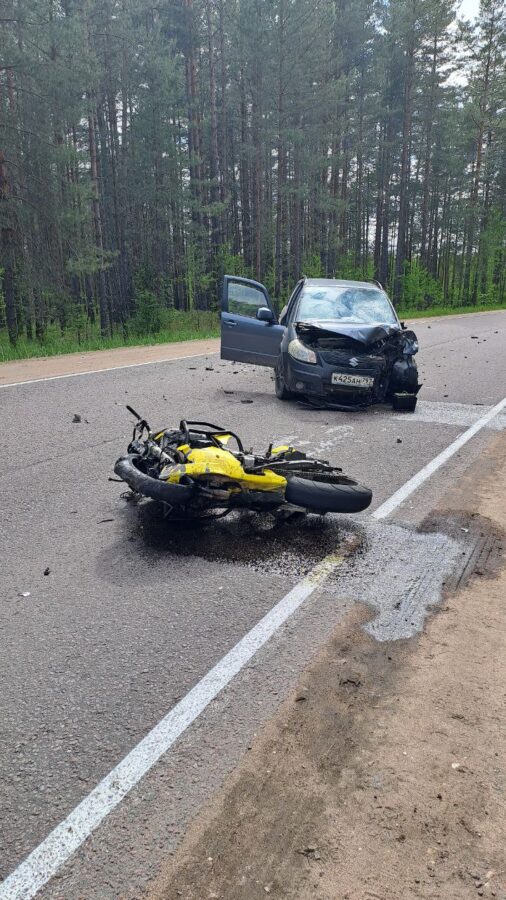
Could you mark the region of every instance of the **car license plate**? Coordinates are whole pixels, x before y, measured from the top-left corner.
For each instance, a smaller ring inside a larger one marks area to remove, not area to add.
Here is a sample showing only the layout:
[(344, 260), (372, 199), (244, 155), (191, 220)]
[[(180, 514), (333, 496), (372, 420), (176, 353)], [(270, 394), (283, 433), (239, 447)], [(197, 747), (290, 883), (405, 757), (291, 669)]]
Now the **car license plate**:
[(374, 382), (374, 378), (370, 376), (364, 376), (352, 374), (334, 372), (331, 376), (331, 384), (336, 385), (351, 386), (364, 388), (368, 388), (372, 386)]

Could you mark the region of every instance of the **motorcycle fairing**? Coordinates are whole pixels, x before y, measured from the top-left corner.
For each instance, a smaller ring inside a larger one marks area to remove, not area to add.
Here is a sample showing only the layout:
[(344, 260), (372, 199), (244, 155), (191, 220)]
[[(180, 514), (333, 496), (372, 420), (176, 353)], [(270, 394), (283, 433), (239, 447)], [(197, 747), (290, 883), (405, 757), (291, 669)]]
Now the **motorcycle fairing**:
[(177, 485), (185, 476), (197, 480), (212, 478), (215, 483), (221, 479), (225, 482), (234, 482), (236, 486), (233, 490), (285, 491), (287, 479), (266, 468), (261, 472), (247, 473), (241, 463), (230, 451), (213, 446), (204, 448), (192, 449), (187, 444), (178, 446), (178, 450), (185, 454), (186, 462), (165, 466), (160, 475), (160, 479)]

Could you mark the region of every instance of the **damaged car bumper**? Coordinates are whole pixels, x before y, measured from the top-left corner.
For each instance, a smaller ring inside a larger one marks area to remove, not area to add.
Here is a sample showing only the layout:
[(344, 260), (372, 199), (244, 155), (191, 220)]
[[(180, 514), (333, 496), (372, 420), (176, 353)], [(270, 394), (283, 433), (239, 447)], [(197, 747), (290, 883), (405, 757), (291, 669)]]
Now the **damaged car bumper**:
[(309, 363), (295, 359), (288, 353), (283, 354), (283, 376), (287, 387), (293, 394), (314, 404), (355, 409), (391, 399), (397, 394), (416, 396), (420, 388), (417, 369), (413, 356), (417, 349), (416, 337), (413, 332), (399, 331), (389, 334), (383, 329), (372, 334), (369, 344), (341, 334), (331, 333), (325, 329), (299, 324), (296, 328), (297, 338), (314, 351), (317, 362)]

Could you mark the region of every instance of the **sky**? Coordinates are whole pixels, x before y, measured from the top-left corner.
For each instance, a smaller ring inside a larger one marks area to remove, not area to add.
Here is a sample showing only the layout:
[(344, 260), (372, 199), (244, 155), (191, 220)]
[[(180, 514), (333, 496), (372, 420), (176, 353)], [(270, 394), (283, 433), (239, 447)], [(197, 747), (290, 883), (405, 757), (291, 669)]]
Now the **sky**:
[(477, 17), (479, 10), (479, 0), (463, 0), (458, 8), (458, 12), (461, 17), (468, 19), (472, 19)]

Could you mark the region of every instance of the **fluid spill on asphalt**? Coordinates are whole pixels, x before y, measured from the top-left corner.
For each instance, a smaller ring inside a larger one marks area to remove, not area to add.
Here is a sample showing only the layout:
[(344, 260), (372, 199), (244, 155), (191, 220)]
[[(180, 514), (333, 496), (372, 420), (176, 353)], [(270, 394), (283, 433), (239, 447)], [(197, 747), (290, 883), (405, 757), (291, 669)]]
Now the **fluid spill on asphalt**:
[(464, 573), (466, 578), (486, 556), (496, 553), (496, 544), (491, 550), (488, 542), (477, 538), (459, 519), (450, 527), (444, 516), (425, 523), (421, 530), (386, 522), (381, 523), (335, 516), (321, 517), (310, 515), (282, 522), (271, 514), (238, 513), (207, 525), (172, 523), (163, 517), (162, 508), (148, 501), (130, 509), (141, 555), (151, 566), (169, 558), (192, 558), (244, 567), (265, 574), (285, 575), (291, 579), (304, 577), (325, 559), (340, 558), (340, 565), (334, 568), (331, 564), (322, 589), (331, 594), (337, 604), (349, 603), (351, 599), (370, 608), (375, 613), (364, 629), (378, 641), (387, 641), (412, 638), (422, 630), (427, 617)]
[(211, 561), (245, 566), (263, 573), (272, 573), (303, 577), (318, 563), (331, 554), (342, 552), (346, 557), (362, 551), (366, 533), (360, 523), (331, 516), (325, 517), (311, 515), (296, 517), (284, 521), (271, 514), (233, 513), (227, 518), (206, 524), (171, 522), (163, 517), (163, 511), (156, 503), (142, 503), (130, 512), (137, 517), (136, 532), (142, 540), (143, 552), (154, 556), (194, 557)]
[(422, 630), (428, 613), (441, 602), (444, 584), (455, 566), (459, 557), (460, 549), (458, 542), (441, 533), (426, 534), (393, 524), (372, 525), (368, 532), (369, 550), (357, 582), (360, 599), (376, 611), (376, 617), (365, 626), (365, 630), (378, 641), (385, 641), (411, 638)]

